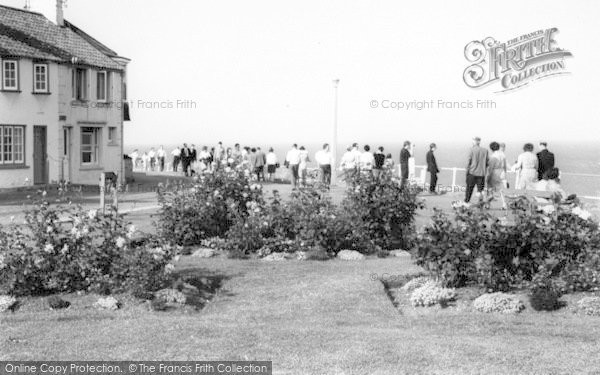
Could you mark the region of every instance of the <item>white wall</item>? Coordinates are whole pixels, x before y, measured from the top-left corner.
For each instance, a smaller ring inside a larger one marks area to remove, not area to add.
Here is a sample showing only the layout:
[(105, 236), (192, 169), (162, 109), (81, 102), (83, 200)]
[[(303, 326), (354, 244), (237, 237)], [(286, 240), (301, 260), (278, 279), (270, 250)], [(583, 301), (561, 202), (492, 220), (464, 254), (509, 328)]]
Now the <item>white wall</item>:
[[(59, 101), (59, 115), (67, 117), (63, 124), (72, 128), (71, 133), (71, 182), (83, 184), (97, 184), (102, 171), (110, 171), (120, 175), (122, 156), (121, 152), (122, 112), (122, 79), (120, 72), (111, 72), (109, 103), (98, 103), (96, 96), (96, 89), (97, 85), (96, 78), (97, 69), (88, 68), (88, 101), (84, 102), (73, 101), (71, 88), (72, 72), (72, 66), (62, 65), (60, 69), (61, 91)], [(98, 165), (92, 166), (81, 165), (81, 127), (101, 127), (101, 134), (99, 160)], [(109, 127), (116, 127), (114, 142), (108, 143)], [(62, 145), (62, 130), (60, 134)], [(69, 169), (65, 165), (65, 170)]]
[(49, 64), (49, 85), (50, 95), (42, 95), (32, 94), (33, 88), (33, 64), (31, 60), (21, 58), (19, 65), (20, 92), (0, 92), (0, 124), (13, 125), (25, 125), (25, 168), (13, 169), (4, 169), (0, 164), (0, 188), (19, 187), (33, 184), (33, 127), (37, 125), (47, 126), (48, 177), (50, 182), (58, 180), (58, 171), (60, 160), (57, 152), (59, 141), (57, 134), (58, 122), (58, 66), (53, 63)]

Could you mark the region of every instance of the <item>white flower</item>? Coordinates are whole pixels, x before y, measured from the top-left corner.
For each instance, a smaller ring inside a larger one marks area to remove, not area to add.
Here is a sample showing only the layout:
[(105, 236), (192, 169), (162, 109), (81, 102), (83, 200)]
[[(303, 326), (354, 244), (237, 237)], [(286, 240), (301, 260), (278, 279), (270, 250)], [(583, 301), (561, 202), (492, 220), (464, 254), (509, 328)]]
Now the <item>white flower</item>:
[(54, 250), (54, 246), (51, 244), (49, 243), (45, 245), (44, 250), (47, 253), (52, 253)]
[(53, 231), (53, 230), (52, 226), (47, 226), (46, 231), (46, 233), (52, 233)]
[(464, 249), (464, 254), (468, 256), (471, 254), (471, 250), (470, 249), (466, 249), (465, 251)]
[(11, 216), (10, 219), (10, 221), (11, 223), (15, 221), (15, 216)]
[(176, 267), (172, 264), (170, 263), (165, 266), (165, 273), (169, 274), (173, 272), (175, 268)]
[(589, 220), (587, 219), (591, 218), (591, 213), (587, 211), (580, 208), (581, 207), (577, 207), (573, 209), (571, 213), (579, 217), (584, 220)]
[(42, 197), (43, 195), (45, 197), (47, 194), (46, 190), (45, 192), (44, 190), (42, 193)]
[(134, 225), (130, 225), (128, 228), (128, 231), (126, 235), (127, 238), (130, 239), (133, 237), (136, 231), (136, 227)]
[(0, 270), (4, 269), (6, 267), (5, 260), (5, 256), (2, 254), (0, 254)]
[(61, 250), (61, 254), (64, 255), (67, 253), (68, 253), (69, 249), (69, 246), (66, 244), (64, 244), (63, 248)]
[(229, 167), (227, 167), (223, 170), (227, 173), (229, 173), (233, 170)]
[(126, 242), (126, 240), (122, 237), (118, 237), (115, 242), (117, 247), (119, 248), (123, 248)]
[(221, 194), (220, 193), (219, 190), (215, 190), (214, 192), (214, 196), (217, 197)]
[(443, 304), (446, 302), (454, 300), (457, 294), (454, 289), (444, 288), (434, 281), (430, 281), (413, 291), (410, 297), (411, 302), (414, 307), (421, 306), (431, 306), (437, 304)]
[(87, 214), (89, 219), (94, 220), (92, 219), (96, 218), (97, 214), (97, 210), (89, 210)]
[(550, 215), (555, 212), (555, 207), (552, 205), (547, 205), (542, 207), (542, 211), (547, 215)]

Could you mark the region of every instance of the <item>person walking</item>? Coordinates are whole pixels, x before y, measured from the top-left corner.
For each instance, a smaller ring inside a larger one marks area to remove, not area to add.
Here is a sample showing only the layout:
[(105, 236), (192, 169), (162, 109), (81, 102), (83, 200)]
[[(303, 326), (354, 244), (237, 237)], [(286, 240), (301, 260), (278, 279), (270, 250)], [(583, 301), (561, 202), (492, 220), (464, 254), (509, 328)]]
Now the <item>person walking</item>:
[(434, 152), (437, 148), (435, 143), (430, 143), (430, 150), (426, 153), (427, 170), (430, 174), (430, 183), (429, 192), (432, 194), (436, 194), (437, 176), (440, 171), (437, 164), (436, 158)]
[(257, 164), (259, 176), (259, 182), (261, 177), (264, 183), (265, 180), (265, 175), (264, 168), (266, 164), (266, 156), (265, 154), (260, 147), (257, 147)]
[(403, 188), (407, 186), (408, 179), (409, 175), (409, 161), (411, 157), (411, 151), (410, 153), (411, 145), (411, 141), (405, 141), (402, 149), (400, 153), (401, 180), (401, 187)]
[(482, 193), (483, 193), (485, 185), (485, 179), (488, 163), (488, 151), (480, 146), (481, 138), (476, 136), (473, 140), (473, 145), (469, 152), (466, 170), (466, 189), (465, 202), (469, 203), (471, 199), (475, 186), (477, 186), (479, 200), (483, 199)]
[(354, 155), (352, 146), (349, 146), (346, 150), (341, 159), (340, 164), (340, 168), (346, 180), (351, 179), (354, 175), (356, 171), (357, 167), (357, 163), (355, 159), (355, 155)]
[(381, 145), (376, 152), (374, 154), (374, 160), (373, 173), (376, 178), (380, 176), (384, 166), (385, 160), (384, 148)]
[(154, 148), (152, 147), (148, 153), (148, 155), (150, 166), (150, 170), (153, 171), (155, 170), (156, 162), (156, 152)]
[(134, 169), (136, 169), (138, 168), (138, 164), (140, 159), (140, 155), (139, 154), (138, 149), (134, 149), (132, 153), (129, 154), (129, 156), (132, 160), (132, 165)]
[(307, 173), (308, 163), (312, 160), (310, 160), (308, 152), (303, 145), (300, 148), (300, 153), (299, 174), (301, 179), (302, 185), (302, 186), (306, 186)]
[(524, 152), (519, 155), (516, 164), (512, 167), (518, 174), (518, 181), (516, 189), (523, 190), (527, 189), (530, 184), (537, 182), (538, 172), (538, 164), (539, 162), (537, 156), (533, 153), (534, 147), (532, 143), (526, 143), (523, 148)]
[(162, 145), (161, 145), (158, 150), (156, 154), (158, 162), (160, 172), (164, 172), (165, 160), (166, 153)]
[(489, 158), (487, 180), (486, 182), (490, 198), (494, 198), (495, 193), (499, 192), (501, 199), (503, 211), (507, 209), (507, 205), (504, 196), (503, 190), (505, 186), (506, 164), (503, 154), (500, 150), (500, 145), (496, 142), (492, 142), (489, 147), (492, 152), (491, 156)]
[(371, 174), (375, 163), (375, 160), (373, 155), (370, 151), (370, 147), (369, 145), (365, 145), (363, 149), (365, 151), (360, 154), (359, 165), (360, 172), (366, 174)]
[(176, 172), (178, 171), (178, 167), (180, 163), (181, 148), (177, 147), (171, 151), (171, 154), (173, 158), (173, 171)]
[(285, 162), (291, 173), (291, 177), (293, 188), (296, 189), (298, 184), (299, 173), (300, 155), (297, 144), (293, 144), (291, 149), (287, 153)]
[(274, 153), (274, 149), (271, 147), (268, 152), (266, 156), (266, 161), (268, 177), (268, 181), (270, 182), (273, 180), (273, 176), (276, 172), (276, 170), (279, 166), (278, 156)]
[(547, 142), (540, 142), (539, 147), (540, 151), (537, 153), (538, 163), (538, 180), (544, 179), (546, 173), (554, 168), (555, 163), (555, 159), (554, 154), (547, 149)]
[(325, 185), (329, 186), (331, 183), (332, 163), (333, 161), (329, 146), (329, 144), (325, 143), (322, 149), (315, 153), (315, 159), (319, 166), (321, 173), (321, 182)]
[(189, 176), (189, 172), (191, 160), (191, 151), (185, 142), (181, 151), (181, 157), (182, 167), (185, 177)]

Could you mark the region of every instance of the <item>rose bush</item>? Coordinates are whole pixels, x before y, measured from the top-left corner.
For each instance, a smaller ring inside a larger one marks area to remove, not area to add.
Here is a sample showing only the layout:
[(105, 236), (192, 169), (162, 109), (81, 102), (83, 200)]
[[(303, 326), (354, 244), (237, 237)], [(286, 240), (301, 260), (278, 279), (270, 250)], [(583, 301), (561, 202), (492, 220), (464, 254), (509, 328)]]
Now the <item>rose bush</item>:
[(453, 219), (440, 211), (436, 211), (430, 224), (420, 233), (412, 255), (418, 264), (435, 274), (447, 286), (460, 286), (470, 283), (477, 284), (491, 290), (507, 290), (512, 286), (530, 282), (542, 271), (551, 277), (562, 280), (565, 290), (584, 290), (599, 286), (597, 266), (600, 246), (600, 235), (597, 224), (584, 209), (577, 207), (573, 208), (556, 205), (539, 207), (527, 201), (522, 201), (514, 207), (514, 213), (510, 219), (495, 217), (487, 211), (456, 204)]
[(158, 200), (161, 207), (158, 214), (157, 229), (158, 235), (167, 242), (179, 245), (199, 245), (205, 239), (212, 237), (223, 237), (232, 225), (231, 217), (234, 212), (246, 216), (248, 212), (248, 203), (253, 201), (262, 204), (263, 202), (261, 185), (251, 183), (248, 171), (242, 168), (232, 168), (228, 167), (195, 177), (194, 183), (190, 185), (184, 184), (178, 185), (173, 188), (159, 186), (158, 193)]
[(90, 291), (105, 293), (113, 292), (151, 290), (163, 284), (169, 278), (167, 266), (173, 256), (173, 249), (167, 245), (161, 245), (156, 239), (142, 246), (133, 246), (131, 240), (135, 229), (126, 222), (119, 213), (111, 209), (105, 214), (101, 214), (95, 210), (85, 210), (79, 206), (71, 205), (52, 205), (43, 197), (33, 203), (33, 207), (25, 211), (25, 222), (21, 225), (14, 224), (0, 228), (0, 292), (18, 295), (31, 295), (61, 292)]
[(341, 209), (345, 216), (351, 218), (377, 246), (384, 249), (403, 248), (411, 248), (414, 229), (414, 218), (416, 210), (425, 206), (418, 198), (416, 189), (402, 188), (399, 180), (393, 176), (391, 170), (385, 169), (376, 177), (369, 173), (358, 173), (347, 179), (348, 187)]

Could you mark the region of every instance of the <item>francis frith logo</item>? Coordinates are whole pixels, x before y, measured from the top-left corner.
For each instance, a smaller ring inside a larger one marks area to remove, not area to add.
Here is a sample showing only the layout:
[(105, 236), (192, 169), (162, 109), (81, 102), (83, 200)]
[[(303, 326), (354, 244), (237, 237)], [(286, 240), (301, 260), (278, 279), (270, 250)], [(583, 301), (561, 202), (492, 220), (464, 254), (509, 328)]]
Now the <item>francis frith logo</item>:
[(466, 85), (473, 88), (479, 88), (498, 81), (501, 87), (497, 92), (512, 90), (526, 85), (539, 79), (568, 73), (566, 69), (565, 58), (572, 56), (571, 52), (558, 47), (555, 37), (558, 32), (556, 27), (543, 30), (538, 30), (512, 39), (506, 42), (502, 43), (491, 37), (486, 38), (481, 41), (473, 41), (466, 45), (464, 52), (466, 59), (472, 64), (464, 70), (463, 79)]

